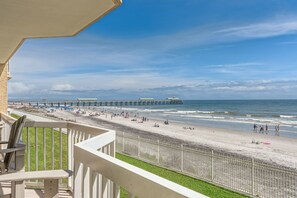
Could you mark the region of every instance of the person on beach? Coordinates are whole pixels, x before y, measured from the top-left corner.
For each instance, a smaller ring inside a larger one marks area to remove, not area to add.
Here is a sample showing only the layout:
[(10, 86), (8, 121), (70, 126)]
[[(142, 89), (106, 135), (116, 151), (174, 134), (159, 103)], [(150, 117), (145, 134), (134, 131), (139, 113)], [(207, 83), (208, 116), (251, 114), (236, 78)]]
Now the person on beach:
[(279, 136), (279, 131), (280, 127), (279, 129), (279, 124), (275, 126), (275, 136)]
[(265, 130), (266, 134), (268, 134), (268, 125), (266, 123)]
[(264, 133), (264, 128), (261, 124), (260, 128), (259, 133)]
[(253, 129), (254, 127), (254, 132), (257, 132), (257, 125), (254, 123)]

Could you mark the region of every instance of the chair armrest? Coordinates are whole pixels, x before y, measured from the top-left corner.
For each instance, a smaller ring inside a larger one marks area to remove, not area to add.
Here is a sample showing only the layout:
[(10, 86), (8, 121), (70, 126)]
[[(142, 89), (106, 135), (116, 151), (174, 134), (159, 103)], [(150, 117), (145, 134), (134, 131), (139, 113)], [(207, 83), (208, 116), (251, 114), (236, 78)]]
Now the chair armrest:
[(0, 144), (8, 144), (8, 141), (0, 141)]
[(2, 154), (11, 153), (13, 152), (25, 150), (25, 147), (20, 147), (16, 148), (12, 148), (4, 149), (0, 150), (1, 155)]
[(0, 174), (0, 182), (9, 181), (18, 181), (29, 180), (48, 179), (58, 179), (67, 178), (71, 176), (72, 175), (72, 171), (68, 170), (50, 170), (46, 171), (37, 171), (23, 172), (23, 171), (11, 173), (4, 174)]

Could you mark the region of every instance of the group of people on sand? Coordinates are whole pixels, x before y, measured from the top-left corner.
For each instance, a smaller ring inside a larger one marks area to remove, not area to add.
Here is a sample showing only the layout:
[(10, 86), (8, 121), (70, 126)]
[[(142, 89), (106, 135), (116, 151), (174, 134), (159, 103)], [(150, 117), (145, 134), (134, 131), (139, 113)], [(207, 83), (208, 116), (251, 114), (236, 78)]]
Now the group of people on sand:
[[(166, 125), (169, 125), (169, 120), (168, 119), (164, 121), (165, 126)], [(160, 127), (160, 125), (156, 123), (155, 123), (153, 127)]]
[[(141, 121), (137, 122), (140, 123), (142, 123), (150, 120), (146, 117), (142, 117)], [(137, 121), (135, 119), (133, 120), (133, 118), (131, 121)]]
[[(263, 133), (268, 134), (269, 132), (269, 128), (267, 124), (265, 126), (263, 125), (258, 125), (254, 123), (253, 127), (254, 131), (254, 132), (258, 133), (256, 132), (260, 133), (265, 134)], [(275, 124), (275, 136), (279, 136), (280, 126), (278, 123), (276, 126)]]
[(160, 127), (159, 124), (155, 123), (154, 126), (155, 127)]
[(195, 130), (194, 129), (194, 127), (183, 127), (183, 129)]

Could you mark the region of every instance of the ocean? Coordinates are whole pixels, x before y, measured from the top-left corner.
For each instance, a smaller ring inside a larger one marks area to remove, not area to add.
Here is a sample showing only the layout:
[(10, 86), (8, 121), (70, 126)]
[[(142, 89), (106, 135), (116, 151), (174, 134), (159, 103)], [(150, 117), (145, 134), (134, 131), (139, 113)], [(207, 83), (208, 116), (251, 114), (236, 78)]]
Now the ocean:
[(187, 126), (187, 124), (195, 124), (210, 127), (220, 128), (239, 131), (240, 132), (252, 132), (254, 124), (261, 125), (268, 125), (268, 130), (270, 135), (275, 135), (275, 126), (279, 124), (280, 126), (280, 136), (293, 138), (297, 138), (297, 100), (185, 100), (183, 105), (166, 105), (146, 106), (112, 107), (103, 107), (108, 111), (118, 112), (123, 111), (137, 113), (142, 117), (143, 116), (150, 118), (180, 122)]

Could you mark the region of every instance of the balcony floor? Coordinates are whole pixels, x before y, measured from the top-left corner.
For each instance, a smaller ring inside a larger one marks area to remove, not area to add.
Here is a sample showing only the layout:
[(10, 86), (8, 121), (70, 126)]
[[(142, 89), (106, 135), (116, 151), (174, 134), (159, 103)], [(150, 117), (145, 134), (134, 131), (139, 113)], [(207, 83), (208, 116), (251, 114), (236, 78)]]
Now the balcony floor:
[[(25, 198), (43, 198), (44, 196), (44, 191), (41, 189), (25, 189)], [(8, 182), (3, 182), (1, 183), (0, 184), (0, 197), (2, 197), (2, 195), (6, 195), (10, 194), (11, 190), (10, 187), (10, 183)], [(71, 198), (73, 197), (70, 191), (62, 190), (60, 190), (59, 193), (59, 198)]]

